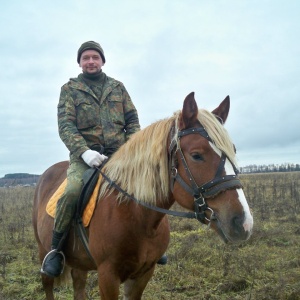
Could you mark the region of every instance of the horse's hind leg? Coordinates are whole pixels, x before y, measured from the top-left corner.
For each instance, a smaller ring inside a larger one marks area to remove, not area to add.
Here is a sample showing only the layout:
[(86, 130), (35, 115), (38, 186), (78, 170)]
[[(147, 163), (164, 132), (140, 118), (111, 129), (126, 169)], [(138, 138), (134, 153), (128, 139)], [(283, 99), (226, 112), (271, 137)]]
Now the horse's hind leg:
[(82, 300), (86, 299), (85, 288), (87, 277), (88, 272), (76, 269), (72, 269), (71, 272), (71, 274), (73, 282), (74, 296), (74, 300)]
[(125, 281), (124, 286), (124, 295), (123, 300), (138, 300), (142, 299), (142, 294), (153, 274), (155, 267), (154, 267), (149, 270), (141, 277), (133, 279), (129, 279)]
[(42, 283), (44, 291), (45, 291), (46, 297), (47, 300), (54, 300), (53, 288), (54, 284), (54, 278), (51, 278), (47, 276), (43, 275), (41, 275), (42, 279)]

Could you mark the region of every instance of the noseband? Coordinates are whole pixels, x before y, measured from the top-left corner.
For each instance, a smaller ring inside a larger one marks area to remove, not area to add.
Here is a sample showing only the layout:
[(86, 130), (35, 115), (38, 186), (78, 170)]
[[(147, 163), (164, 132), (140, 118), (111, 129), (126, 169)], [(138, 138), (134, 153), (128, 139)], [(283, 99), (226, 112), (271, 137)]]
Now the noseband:
[[(223, 153), (222, 153), (219, 165), (214, 178), (208, 182), (199, 187), (195, 181), (190, 170), (180, 147), (180, 138), (189, 134), (199, 134), (211, 142), (212, 142), (204, 127), (203, 127), (192, 128), (178, 132), (178, 143), (174, 133), (174, 126), (171, 130), (170, 134), (171, 142), (169, 148), (169, 158), (171, 174), (171, 188), (172, 192), (175, 181), (176, 181), (190, 194), (194, 197), (194, 212), (180, 212), (162, 208), (141, 201), (137, 199), (132, 195), (129, 194), (105, 174), (101, 170), (102, 166), (98, 170), (105, 180), (109, 182), (109, 186), (114, 188), (133, 201), (142, 206), (160, 213), (185, 218), (196, 219), (202, 223), (206, 221), (210, 224), (211, 220), (217, 220), (214, 211), (206, 204), (206, 199), (214, 197), (225, 190), (237, 188), (242, 188), (242, 185), (236, 174), (239, 173), (232, 162), (231, 163), (235, 171), (235, 175), (222, 175), (226, 159), (230, 159)], [(185, 182), (179, 174), (177, 170), (178, 161), (176, 155), (177, 150), (183, 165), (190, 182), (191, 186)], [(206, 212), (210, 210), (210, 218), (206, 217)]]
[[(174, 135), (174, 127), (171, 131), (171, 142), (169, 148), (171, 175), (171, 188), (172, 192), (176, 180), (183, 188), (186, 191), (194, 197), (194, 210), (196, 218), (202, 223), (209, 222), (215, 218), (214, 211), (207, 205), (206, 200), (208, 198), (212, 198), (216, 196), (220, 193), (226, 190), (238, 188), (242, 188), (242, 185), (237, 176), (238, 171), (232, 162), (230, 161), (235, 173), (234, 175), (222, 175), (224, 168), (226, 159), (230, 159), (223, 152), (214, 178), (208, 182), (199, 187), (193, 177), (180, 146), (180, 141), (181, 137), (191, 134), (199, 134), (212, 143), (211, 139), (203, 126), (195, 128), (190, 128), (186, 130), (179, 131), (177, 135), (178, 139), (177, 141)], [(179, 154), (179, 159), (181, 160), (190, 184), (187, 184), (180, 175), (177, 170), (178, 162), (176, 155), (177, 151)], [(210, 218), (206, 218), (206, 211), (210, 211)]]

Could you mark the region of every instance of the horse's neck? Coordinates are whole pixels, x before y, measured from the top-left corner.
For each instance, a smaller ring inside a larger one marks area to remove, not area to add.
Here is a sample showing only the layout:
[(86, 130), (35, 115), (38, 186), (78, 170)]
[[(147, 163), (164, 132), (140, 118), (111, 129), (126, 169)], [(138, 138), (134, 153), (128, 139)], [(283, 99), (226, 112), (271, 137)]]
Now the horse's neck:
[(153, 210), (139, 206), (142, 214), (142, 218), (145, 220), (147, 220), (147, 224), (153, 229), (157, 229), (165, 218), (165, 214), (158, 212), (155, 209), (156, 207), (166, 209), (170, 209), (170, 207), (174, 204), (175, 200), (174, 201), (173, 195), (171, 195), (168, 200), (168, 201), (161, 202), (163, 201), (157, 201), (157, 203), (154, 207), (153, 205)]

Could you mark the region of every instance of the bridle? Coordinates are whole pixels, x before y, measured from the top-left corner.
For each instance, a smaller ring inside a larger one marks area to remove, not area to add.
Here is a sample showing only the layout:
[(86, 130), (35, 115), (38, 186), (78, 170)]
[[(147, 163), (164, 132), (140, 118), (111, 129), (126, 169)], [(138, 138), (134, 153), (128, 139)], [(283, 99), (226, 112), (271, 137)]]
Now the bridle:
[[(213, 210), (207, 205), (206, 200), (207, 198), (211, 198), (226, 190), (243, 187), (240, 181), (237, 177), (238, 172), (233, 163), (231, 163), (235, 172), (235, 175), (222, 175), (224, 168), (225, 162), (228, 158), (225, 153), (222, 153), (218, 168), (214, 178), (208, 182), (199, 187), (193, 177), (180, 146), (180, 138), (190, 134), (199, 134), (208, 140), (213, 142), (202, 125), (201, 127), (190, 128), (185, 130), (178, 131), (176, 136), (174, 133), (175, 130), (173, 126), (170, 132), (169, 158), (171, 179), (170, 182), (172, 192), (174, 186), (175, 180), (190, 194), (194, 197), (194, 212), (180, 212), (162, 208), (143, 202), (137, 199), (132, 195), (129, 194), (111, 179), (101, 170), (103, 165), (99, 168), (97, 168), (99, 172), (109, 184), (109, 186), (114, 188), (120, 192), (125, 196), (138, 204), (155, 211), (165, 214), (193, 219), (196, 219), (202, 223), (206, 223), (207, 221), (209, 225), (212, 220), (216, 220), (216, 216)], [(191, 185), (187, 184), (179, 174), (177, 170), (178, 162), (176, 155), (176, 152), (178, 152)], [(206, 217), (206, 212), (210, 211), (210, 218)]]
[[(203, 126), (192, 128), (179, 131), (174, 135), (175, 130), (173, 126), (170, 132), (169, 160), (171, 181), (170, 179), (171, 188), (172, 193), (173, 191), (175, 180), (180, 184), (182, 188), (194, 197), (194, 212), (180, 212), (158, 207), (141, 201), (129, 194), (105, 174), (102, 170), (103, 164), (99, 167), (95, 167), (105, 180), (109, 182), (109, 187), (113, 187), (124, 195), (124, 196), (140, 205), (157, 212), (174, 216), (195, 219), (204, 224), (210, 225), (212, 220), (219, 221), (213, 210), (207, 204), (206, 199), (211, 198), (226, 190), (238, 188), (242, 188), (242, 185), (237, 176), (238, 171), (232, 162), (230, 162), (234, 170), (235, 174), (233, 175), (222, 175), (227, 158), (230, 161), (224, 152), (221, 155), (220, 162), (214, 178), (208, 182), (199, 187), (193, 177), (180, 146), (180, 138), (190, 134), (199, 134), (212, 143), (211, 139)], [(78, 226), (79, 234), (84, 246), (92, 261), (94, 261), (92, 256), (89, 251), (87, 234), (82, 225), (82, 222), (78, 222)], [(176, 154), (177, 152), (186, 172), (190, 185), (186, 183), (177, 171), (178, 161)], [(209, 219), (206, 215), (206, 211), (210, 212)]]
[[(238, 171), (234, 165), (229, 159), (224, 152), (222, 152), (219, 165), (214, 178), (208, 182), (199, 187), (196, 182), (190, 170), (180, 146), (180, 139), (185, 136), (191, 134), (199, 134), (210, 142), (213, 142), (204, 127), (202, 125), (199, 127), (195, 127), (184, 130), (178, 131), (177, 136), (174, 133), (174, 126), (171, 130), (171, 140), (169, 149), (171, 176), (171, 190), (173, 191), (175, 180), (180, 184), (182, 188), (194, 197), (194, 210), (196, 219), (202, 223), (208, 222), (209, 223), (216, 218), (214, 211), (207, 204), (206, 199), (211, 198), (226, 190), (238, 188), (242, 188), (242, 185), (237, 176)], [(178, 160), (175, 153), (178, 153), (188, 179), (190, 184), (187, 184), (180, 175), (177, 170), (178, 164)], [(227, 158), (230, 161), (235, 173), (234, 175), (222, 175)], [(207, 218), (205, 212), (210, 211), (210, 218)]]

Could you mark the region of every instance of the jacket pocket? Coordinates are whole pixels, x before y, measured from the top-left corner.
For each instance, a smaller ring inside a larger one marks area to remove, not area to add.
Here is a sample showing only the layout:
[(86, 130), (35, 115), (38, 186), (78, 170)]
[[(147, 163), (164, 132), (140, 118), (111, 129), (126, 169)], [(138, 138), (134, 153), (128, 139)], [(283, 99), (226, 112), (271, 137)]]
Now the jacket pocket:
[(122, 126), (123, 129), (125, 125), (124, 111), (123, 108), (123, 102), (122, 97), (120, 94), (116, 93), (112, 93), (108, 100), (109, 111), (109, 115), (111, 122), (117, 125)]
[(91, 99), (86, 98), (84, 99), (80, 99), (80, 101), (75, 101), (76, 112), (76, 116), (77, 128), (79, 129), (83, 129), (91, 127), (93, 127), (99, 124), (99, 106)]

